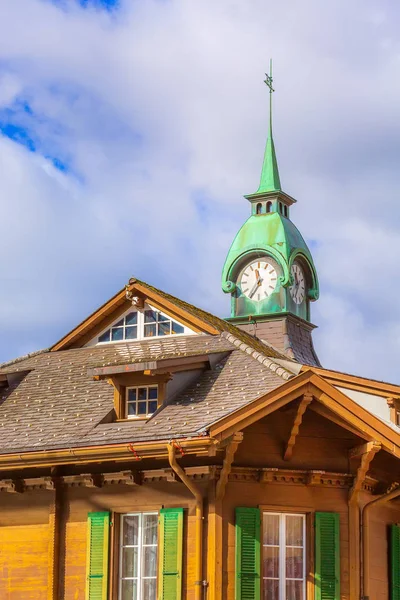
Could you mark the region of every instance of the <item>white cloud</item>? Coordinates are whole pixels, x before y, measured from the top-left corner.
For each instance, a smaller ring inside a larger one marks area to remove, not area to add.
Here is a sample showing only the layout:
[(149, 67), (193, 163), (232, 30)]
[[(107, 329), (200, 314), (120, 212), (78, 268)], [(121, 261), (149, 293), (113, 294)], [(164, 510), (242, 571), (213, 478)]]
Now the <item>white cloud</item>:
[(46, 141), (46, 152), (66, 157), (74, 175), (60, 174), (49, 162), (4, 139), (0, 141), (0, 192), (4, 229), (0, 244), (6, 259), (1, 265), (0, 327), (9, 336), (17, 330), (16, 340), (0, 347), (2, 357), (50, 343), (111, 295), (133, 274), (226, 316), (230, 300), (220, 292), (220, 273), (230, 242), (249, 212), (242, 194), (256, 190), (266, 134), (267, 96), (262, 80), (270, 55), (274, 57), (276, 81), (274, 130), (283, 187), (300, 201), (291, 214), (305, 237), (316, 242), (315, 255), (323, 293), (313, 312), (317, 323), (316, 344), (325, 365), (397, 380), (398, 347), (397, 272), (399, 207), (397, 166), (400, 138), (398, 110), (400, 103), (398, 8), (387, 0), (326, 3), (315, 1), (277, 3), (270, 0), (145, 1), (124, 3), (114, 14), (73, 8), (67, 12), (40, 0), (7, 0), (0, 4), (0, 20), (13, 26), (3, 28), (0, 40), (0, 107), (25, 93), (37, 117), (31, 124), (39, 138)]

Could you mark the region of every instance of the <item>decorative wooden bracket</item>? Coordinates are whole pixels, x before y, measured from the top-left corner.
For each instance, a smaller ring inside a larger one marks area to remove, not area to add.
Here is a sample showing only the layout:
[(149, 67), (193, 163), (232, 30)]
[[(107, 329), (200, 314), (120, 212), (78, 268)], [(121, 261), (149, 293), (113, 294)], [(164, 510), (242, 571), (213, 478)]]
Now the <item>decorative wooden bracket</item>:
[(243, 439), (243, 432), (238, 432), (234, 433), (229, 443), (226, 448), (225, 455), (222, 468), (219, 479), (216, 486), (216, 500), (220, 500), (223, 498), (234, 458), (235, 454), (240, 443)]
[(381, 444), (375, 441), (366, 443), (354, 448), (349, 451), (349, 459), (361, 457), (361, 462), (354, 479), (353, 485), (349, 492), (349, 502), (354, 501), (357, 497), (358, 493), (361, 489), (370, 465), (375, 455), (381, 448)]
[(284, 460), (290, 460), (293, 454), (293, 450), (303, 417), (304, 414), (309, 404), (312, 402), (313, 398), (312, 394), (306, 392), (300, 402), (290, 435), (283, 457)]

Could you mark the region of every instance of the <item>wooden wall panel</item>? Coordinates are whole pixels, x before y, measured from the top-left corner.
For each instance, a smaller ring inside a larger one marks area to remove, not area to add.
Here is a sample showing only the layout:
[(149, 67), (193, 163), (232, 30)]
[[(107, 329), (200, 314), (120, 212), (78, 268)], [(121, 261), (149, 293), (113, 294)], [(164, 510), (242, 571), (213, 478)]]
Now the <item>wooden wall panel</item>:
[[(371, 556), (370, 557), (370, 598), (376, 600), (386, 600), (389, 596), (389, 560), (388, 556), (389, 546), (389, 524), (400, 522), (400, 509), (399, 502), (395, 501), (376, 508), (372, 508), (370, 513), (369, 524)], [(364, 500), (367, 500), (366, 494)]]
[(86, 566), (87, 525), (86, 521), (82, 522), (70, 522), (66, 523), (65, 534), (65, 549), (64, 554), (65, 558), (64, 577), (64, 587), (65, 593), (64, 600), (84, 600), (85, 596)]
[(0, 526), (0, 600), (42, 600), (47, 597), (48, 557), (48, 550), (49, 530), (48, 525), (27, 525), (23, 526)]
[[(223, 600), (234, 600), (235, 574), (235, 506), (264, 506), (279, 511), (285, 512), (296, 511), (308, 514), (318, 511), (330, 511), (339, 513), (340, 519), (341, 560), (342, 564), (341, 575), (341, 600), (349, 600), (348, 547), (348, 524), (347, 493), (346, 489), (305, 486), (289, 486), (274, 484), (244, 483), (228, 483), (223, 510), (224, 519), (223, 528), (224, 539), (228, 542), (224, 544), (223, 555)], [(311, 543), (313, 554), (313, 540), (309, 538), (309, 546)], [(312, 585), (312, 573), (309, 578), (309, 585)]]

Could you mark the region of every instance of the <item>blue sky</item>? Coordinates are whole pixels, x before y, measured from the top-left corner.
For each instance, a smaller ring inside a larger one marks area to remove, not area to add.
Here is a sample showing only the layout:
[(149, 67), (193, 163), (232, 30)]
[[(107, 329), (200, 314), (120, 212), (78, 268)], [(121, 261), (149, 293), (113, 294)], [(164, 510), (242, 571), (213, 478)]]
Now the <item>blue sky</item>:
[(390, 0), (322, 3), (318, 0), (275, 2), (271, 0), (144, 0), (140, 1), (6, 0), (0, 3), (0, 56), (0, 197), (3, 225), (0, 241), (0, 361), (50, 345), (122, 287), (132, 274), (224, 317), (229, 313), (229, 300), (220, 289), (220, 272), (233, 236), (248, 216), (249, 206), (243, 196), (257, 189), (267, 126), (267, 95), (263, 80), (270, 55), (275, 59), (274, 134), (283, 188), (299, 201), (290, 215), (310, 244), (320, 277), (321, 299), (312, 306), (315, 344), (324, 366), (399, 382), (398, 365), (400, 349), (399, 285), (400, 225), (398, 157), (400, 153), (400, 9)]

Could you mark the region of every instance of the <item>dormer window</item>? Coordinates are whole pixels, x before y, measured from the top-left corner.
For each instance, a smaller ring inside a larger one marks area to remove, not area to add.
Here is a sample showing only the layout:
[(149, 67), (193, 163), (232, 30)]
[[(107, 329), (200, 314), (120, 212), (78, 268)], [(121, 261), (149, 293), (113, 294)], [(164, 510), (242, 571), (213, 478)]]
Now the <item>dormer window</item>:
[(127, 408), (126, 413), (128, 419), (137, 418), (145, 418), (150, 416), (158, 409), (158, 385), (150, 386), (126, 387), (126, 404)]

